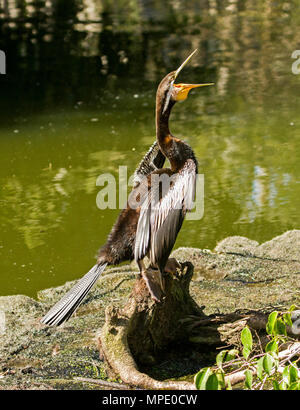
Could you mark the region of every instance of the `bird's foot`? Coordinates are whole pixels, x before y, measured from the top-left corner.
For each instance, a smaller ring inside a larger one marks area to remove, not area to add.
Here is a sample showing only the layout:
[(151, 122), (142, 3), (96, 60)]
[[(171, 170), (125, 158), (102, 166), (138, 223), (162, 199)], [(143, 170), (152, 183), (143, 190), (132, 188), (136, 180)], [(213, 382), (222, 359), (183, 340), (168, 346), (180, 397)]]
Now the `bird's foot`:
[(142, 276), (145, 282), (150, 293), (152, 299), (156, 302), (161, 302), (161, 300), (163, 296), (163, 287), (162, 280), (160, 280), (160, 273), (151, 269), (147, 269), (142, 271)]
[[(174, 275), (177, 273), (177, 269), (181, 269), (182, 267), (180, 263), (174, 258), (169, 258), (166, 263), (164, 270), (164, 272)], [(148, 267), (151, 269), (153, 269), (157, 271), (158, 269), (157, 265), (152, 264)]]
[(174, 258), (169, 258), (166, 264), (164, 271), (172, 275), (176, 275), (177, 273), (177, 269), (180, 269), (181, 267), (181, 266), (178, 261)]

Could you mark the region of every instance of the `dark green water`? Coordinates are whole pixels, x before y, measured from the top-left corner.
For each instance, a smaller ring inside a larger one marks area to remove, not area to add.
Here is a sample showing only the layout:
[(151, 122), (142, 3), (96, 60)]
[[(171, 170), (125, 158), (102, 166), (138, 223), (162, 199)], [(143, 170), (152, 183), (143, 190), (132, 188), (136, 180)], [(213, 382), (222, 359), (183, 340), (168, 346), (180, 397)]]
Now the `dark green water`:
[(61, 284), (79, 277), (93, 265), (96, 251), (104, 242), (119, 210), (99, 210), (96, 205), (97, 188), (96, 179), (100, 174), (109, 172), (118, 178), (118, 166), (127, 164), (129, 176), (154, 140), (154, 103), (157, 84), (166, 73), (176, 68), (191, 51), (198, 47), (198, 54), (180, 76), (182, 82), (215, 82), (216, 86), (192, 91), (188, 100), (175, 106), (170, 120), (173, 134), (188, 141), (197, 154), (200, 170), (205, 176), (205, 212), (201, 221), (185, 221), (175, 246), (189, 246), (213, 249), (218, 241), (229, 235), (242, 235), (263, 242), (287, 230), (299, 228), (300, 158), (300, 132), (299, 109), (300, 75), (293, 75), (291, 53), (300, 47), (296, 34), (300, 23), (299, 2), (258, 2), (236, 1), (226, 2), (166, 1), (162, 6), (153, 1), (125, 2), (88, 2), (93, 8), (80, 10), (81, 1), (70, 1), (57, 1), (54, 9), (47, 9), (44, 1), (33, 10), (12, 8), (9, 13), (0, 14), (0, 48), (7, 53), (7, 76), (0, 76), (0, 150), (1, 156), (0, 179), (0, 295), (22, 293), (32, 296), (40, 289)]

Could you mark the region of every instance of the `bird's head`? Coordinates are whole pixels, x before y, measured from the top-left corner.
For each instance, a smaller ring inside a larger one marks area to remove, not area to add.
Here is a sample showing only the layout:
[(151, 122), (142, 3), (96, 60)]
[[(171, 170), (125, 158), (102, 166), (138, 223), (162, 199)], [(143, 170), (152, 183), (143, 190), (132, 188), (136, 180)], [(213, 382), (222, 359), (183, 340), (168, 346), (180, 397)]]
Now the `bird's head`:
[(157, 92), (157, 96), (163, 104), (163, 108), (162, 112), (164, 113), (168, 107), (178, 101), (183, 101), (187, 98), (188, 94), (191, 89), (205, 86), (214, 85), (214, 83), (195, 84), (179, 83), (175, 84), (175, 81), (181, 71), (195, 53), (197, 52), (197, 48), (181, 65), (176, 71), (171, 72), (165, 76), (159, 85)]

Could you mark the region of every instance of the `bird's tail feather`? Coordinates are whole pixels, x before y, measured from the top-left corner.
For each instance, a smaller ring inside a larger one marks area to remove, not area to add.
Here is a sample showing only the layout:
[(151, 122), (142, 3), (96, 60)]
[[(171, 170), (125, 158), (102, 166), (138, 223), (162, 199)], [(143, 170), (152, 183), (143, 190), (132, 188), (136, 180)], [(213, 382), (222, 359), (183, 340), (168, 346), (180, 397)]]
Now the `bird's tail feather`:
[(50, 310), (40, 321), (44, 324), (55, 326), (59, 325), (68, 320), (75, 311), (79, 306), (99, 277), (103, 272), (108, 263), (103, 264), (98, 264), (93, 266), (88, 273), (87, 273), (68, 291), (64, 297), (55, 304)]

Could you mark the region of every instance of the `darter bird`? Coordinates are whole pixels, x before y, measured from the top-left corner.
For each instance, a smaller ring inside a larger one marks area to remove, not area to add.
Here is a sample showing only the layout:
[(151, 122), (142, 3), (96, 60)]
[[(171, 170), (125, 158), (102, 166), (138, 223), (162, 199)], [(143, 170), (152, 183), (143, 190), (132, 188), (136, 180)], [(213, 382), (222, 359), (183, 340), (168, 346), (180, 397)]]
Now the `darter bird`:
[[(195, 192), (197, 169), (197, 161), (194, 153), (190, 146), (181, 140), (174, 137), (169, 130), (169, 118), (173, 107), (176, 102), (185, 100), (190, 90), (197, 87), (212, 85), (212, 83), (202, 84), (195, 84), (175, 83), (177, 76), (197, 50), (195, 50), (181, 65), (177, 70), (170, 73), (162, 80), (158, 87), (156, 97), (156, 141), (151, 147), (139, 165), (135, 173), (133, 189), (129, 196), (127, 205), (121, 212), (108, 237), (106, 244), (100, 249), (96, 265), (76, 283), (74, 287), (42, 318), (41, 322), (48, 325), (59, 325), (66, 321), (78, 307), (108, 265), (114, 265), (135, 259), (139, 267), (140, 274), (144, 279), (153, 300), (161, 302), (164, 292), (164, 276), (165, 272), (173, 273), (179, 265), (176, 260), (169, 257), (173, 247), (187, 211), (191, 210)], [(146, 268), (144, 261), (145, 256), (149, 258), (151, 264)], [(170, 163), (170, 168), (163, 168), (166, 158)]]

